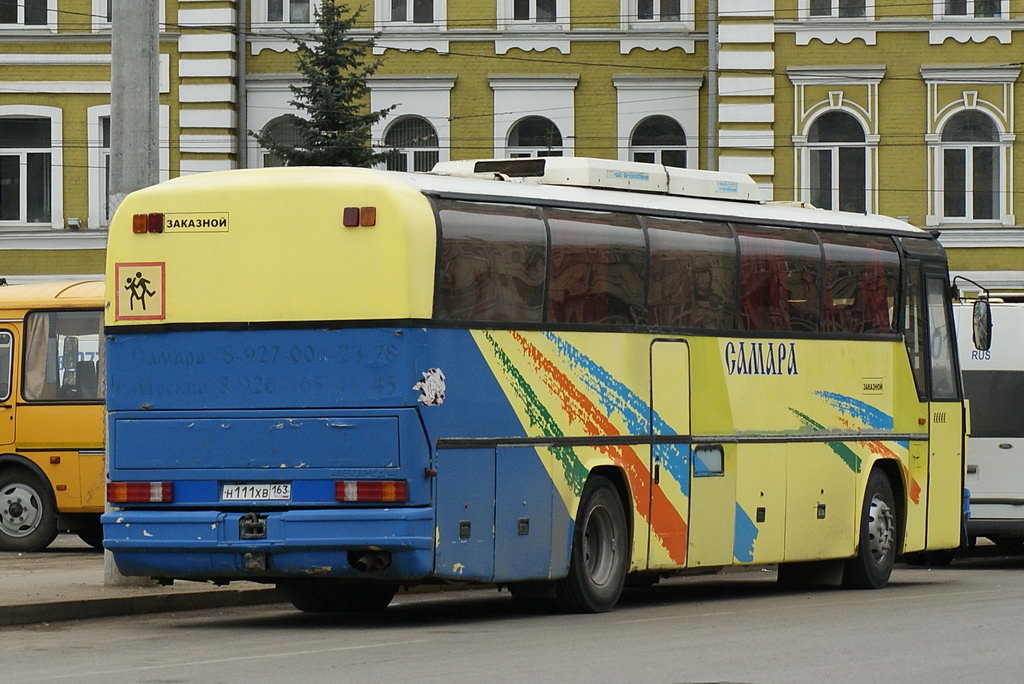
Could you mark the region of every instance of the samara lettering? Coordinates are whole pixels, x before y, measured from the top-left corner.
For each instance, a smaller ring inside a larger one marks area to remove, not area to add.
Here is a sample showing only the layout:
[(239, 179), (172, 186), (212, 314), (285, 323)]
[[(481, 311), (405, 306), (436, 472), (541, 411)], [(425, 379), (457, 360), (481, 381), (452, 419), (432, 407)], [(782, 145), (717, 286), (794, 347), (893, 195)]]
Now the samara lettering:
[(799, 375), (795, 342), (728, 341), (724, 349), (724, 360), (728, 375), (760, 376)]

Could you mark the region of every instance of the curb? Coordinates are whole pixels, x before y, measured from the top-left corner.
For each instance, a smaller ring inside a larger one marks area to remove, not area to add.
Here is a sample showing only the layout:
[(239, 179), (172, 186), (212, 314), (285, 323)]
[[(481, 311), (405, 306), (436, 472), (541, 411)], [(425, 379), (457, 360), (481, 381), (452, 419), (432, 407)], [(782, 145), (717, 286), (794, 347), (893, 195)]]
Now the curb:
[(172, 594), (154, 594), (139, 596), (102, 598), (73, 601), (50, 602), (5, 606), (0, 612), (0, 627), (33, 624), (69, 620), (227, 607), (255, 605), (286, 602), (285, 596), (275, 586), (265, 588), (240, 590), (221, 589)]

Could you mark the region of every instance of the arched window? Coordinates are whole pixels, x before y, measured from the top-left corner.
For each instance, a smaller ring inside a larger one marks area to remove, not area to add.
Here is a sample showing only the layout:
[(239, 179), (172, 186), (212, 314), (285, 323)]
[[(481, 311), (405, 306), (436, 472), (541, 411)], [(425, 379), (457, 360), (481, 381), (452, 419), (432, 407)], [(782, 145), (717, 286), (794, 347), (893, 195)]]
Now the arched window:
[[(290, 117), (286, 115), (273, 119), (264, 126), (261, 134), (276, 143), (297, 146), (302, 145), (302, 138), (299, 130)], [(285, 160), (275, 153), (266, 150), (262, 154), (262, 167), (277, 167), (285, 165)]]
[(439, 145), (437, 132), (429, 121), (419, 116), (407, 116), (398, 119), (390, 125), (384, 137), (384, 146), (393, 149), (395, 153), (387, 160), (387, 169), (397, 171), (414, 171), (421, 172), (430, 171), (439, 160)]
[(563, 156), (562, 143), (562, 136), (557, 126), (550, 120), (544, 117), (536, 116), (530, 116), (519, 121), (510, 129), (507, 142), (508, 154), (510, 158), (535, 157), (558, 157)]
[(673, 118), (663, 115), (654, 115), (646, 118), (639, 122), (631, 135), (630, 146), (630, 156), (633, 161), (659, 164), (675, 167), (686, 168), (686, 136), (680, 124)]
[(810, 203), (819, 208), (856, 212), (866, 212), (866, 158), (865, 135), (862, 125), (850, 114), (840, 111), (830, 111), (813, 122), (808, 133), (808, 148), (807, 184)]
[(951, 117), (942, 129), (941, 137), (942, 189), (942, 209), (944, 218), (961, 218), (965, 220), (991, 220), (999, 218), (999, 189), (1001, 184), (1000, 175), (999, 132), (994, 122), (988, 115), (976, 110), (966, 110)]

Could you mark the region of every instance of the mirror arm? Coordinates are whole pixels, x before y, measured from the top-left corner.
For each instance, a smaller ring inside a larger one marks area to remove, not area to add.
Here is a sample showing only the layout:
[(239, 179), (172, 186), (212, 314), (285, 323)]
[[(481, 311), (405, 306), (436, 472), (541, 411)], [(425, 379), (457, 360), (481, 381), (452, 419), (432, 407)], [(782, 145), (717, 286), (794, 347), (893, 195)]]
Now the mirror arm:
[(961, 295), (961, 289), (957, 285), (957, 281), (964, 281), (973, 285), (977, 288), (979, 292), (978, 299), (987, 300), (990, 298), (990, 293), (988, 289), (976, 282), (968, 278), (961, 275), (957, 275), (953, 277), (951, 285), (952, 291), (951, 296), (956, 299), (964, 299)]

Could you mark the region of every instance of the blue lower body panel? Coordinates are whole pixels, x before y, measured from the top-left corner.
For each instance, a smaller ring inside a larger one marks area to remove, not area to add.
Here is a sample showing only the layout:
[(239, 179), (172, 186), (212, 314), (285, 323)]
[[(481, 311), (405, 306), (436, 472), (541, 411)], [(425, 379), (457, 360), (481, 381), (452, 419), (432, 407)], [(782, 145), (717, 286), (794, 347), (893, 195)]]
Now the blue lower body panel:
[[(245, 513), (208, 510), (191, 511), (131, 510), (107, 513), (102, 518), (105, 548), (111, 551), (118, 568), (126, 575), (198, 580), (213, 579), (239, 579), (270, 582), (289, 577), (326, 577), (393, 581), (422, 579), (432, 574), (434, 551), (434, 511), (430, 507), (408, 508), (266, 511), (266, 539), (240, 539), (239, 521)], [(369, 549), (391, 552), (391, 565), (383, 570), (359, 571), (349, 563), (349, 552)], [(266, 553), (265, 568), (247, 569), (246, 554)]]

